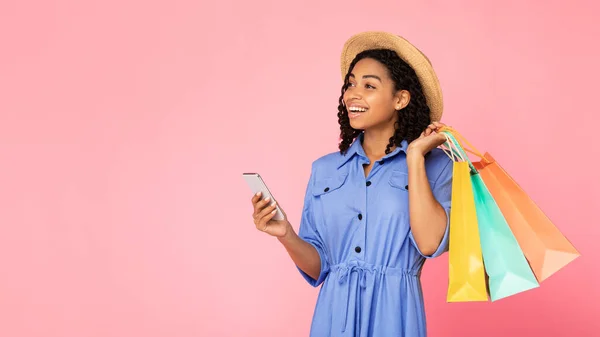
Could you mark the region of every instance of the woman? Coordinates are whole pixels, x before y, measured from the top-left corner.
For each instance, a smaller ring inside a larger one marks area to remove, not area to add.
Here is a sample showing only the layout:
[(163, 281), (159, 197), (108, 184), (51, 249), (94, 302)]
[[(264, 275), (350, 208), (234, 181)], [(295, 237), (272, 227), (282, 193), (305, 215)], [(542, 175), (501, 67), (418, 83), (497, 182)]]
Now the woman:
[(425, 260), (440, 255), (447, 250), (448, 241), (451, 194), (452, 161), (438, 148), (446, 139), (434, 131), (441, 127), (442, 97), (436, 76), (427, 58), (406, 40), (391, 34), (380, 32), (366, 32), (354, 36), (346, 42), (342, 56), (342, 72), (344, 82), (338, 108), (341, 139), (338, 152), (326, 155), (313, 162), (298, 235), (287, 220), (273, 221), (275, 202), (257, 195), (252, 198), (255, 225), (258, 229), (279, 239), (305, 279), (314, 287), (322, 285), (314, 313), (310, 336), (346, 336), (405, 337), (426, 336), (426, 323), (419, 275)]

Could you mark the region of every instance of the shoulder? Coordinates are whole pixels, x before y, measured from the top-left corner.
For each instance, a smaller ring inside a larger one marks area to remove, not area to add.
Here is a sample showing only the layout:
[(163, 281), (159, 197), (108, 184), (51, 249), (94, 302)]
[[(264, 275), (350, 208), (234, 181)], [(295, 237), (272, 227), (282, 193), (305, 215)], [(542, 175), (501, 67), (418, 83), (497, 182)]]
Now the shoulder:
[(443, 150), (439, 148), (434, 148), (427, 156), (427, 163), (430, 165), (442, 167), (442, 168), (448, 166), (452, 161), (448, 155)]
[(311, 170), (313, 178), (317, 179), (330, 176), (336, 173), (341, 164), (348, 158), (349, 154), (344, 155), (337, 151), (335, 152), (328, 153), (319, 157), (312, 162)]
[(451, 176), (453, 168), (453, 162), (447, 154), (443, 150), (439, 148), (435, 148), (427, 155), (426, 162), (426, 167), (428, 175), (435, 181), (444, 176)]
[(337, 166), (339, 162), (345, 158), (345, 156), (343, 155), (338, 151), (329, 153), (326, 154), (321, 156), (316, 159), (312, 162), (313, 167), (320, 167)]

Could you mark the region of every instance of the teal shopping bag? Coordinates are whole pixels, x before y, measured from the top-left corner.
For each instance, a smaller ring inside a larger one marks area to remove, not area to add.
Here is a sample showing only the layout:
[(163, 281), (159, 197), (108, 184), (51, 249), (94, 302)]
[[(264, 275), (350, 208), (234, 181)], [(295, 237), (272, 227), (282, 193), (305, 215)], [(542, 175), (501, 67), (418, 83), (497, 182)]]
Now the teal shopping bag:
[(486, 272), (489, 278), (488, 283), (491, 301), (493, 301), (517, 294), (540, 286), (531, 268), (501, 211), (478, 172), (469, 160), (462, 146), (449, 131), (443, 131), (447, 136), (448, 141), (453, 144), (448, 144), (455, 154), (459, 155), (467, 161), (471, 167), (471, 179), (473, 191), (481, 245), (484, 264)]

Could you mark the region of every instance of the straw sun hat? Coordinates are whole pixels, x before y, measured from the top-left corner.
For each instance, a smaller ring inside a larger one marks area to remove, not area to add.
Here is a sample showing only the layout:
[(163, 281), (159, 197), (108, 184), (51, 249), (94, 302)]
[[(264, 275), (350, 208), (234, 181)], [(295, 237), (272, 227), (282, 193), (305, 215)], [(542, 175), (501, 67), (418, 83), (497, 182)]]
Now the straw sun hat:
[(431, 112), (430, 117), (432, 121), (440, 121), (443, 111), (443, 99), (440, 84), (431, 63), (427, 57), (407, 40), (399, 36), (385, 32), (362, 32), (349, 38), (344, 45), (341, 57), (341, 65), (342, 79), (344, 79), (349, 69), (351, 63), (359, 52), (371, 49), (389, 49), (393, 50), (406, 62), (414, 69), (422, 86), (426, 100)]

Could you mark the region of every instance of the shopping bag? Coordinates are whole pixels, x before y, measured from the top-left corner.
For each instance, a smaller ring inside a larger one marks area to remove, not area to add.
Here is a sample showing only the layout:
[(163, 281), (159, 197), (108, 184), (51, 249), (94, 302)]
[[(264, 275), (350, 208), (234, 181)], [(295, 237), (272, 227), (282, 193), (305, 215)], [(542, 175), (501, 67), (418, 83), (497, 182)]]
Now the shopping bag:
[(486, 186), (480, 175), (470, 161), (465, 151), (453, 136), (451, 132), (441, 131), (448, 135), (448, 139), (459, 153), (472, 168), (470, 179), (472, 184), (483, 258), (491, 300), (494, 301), (539, 287), (539, 284), (528, 263), (518, 243), (499, 208)]
[(447, 296), (447, 302), (488, 301), (484, 267), (479, 235), (473, 190), (471, 185), (469, 164), (456, 158), (451, 151), (450, 155), (453, 160), (452, 198), (451, 202), (449, 244), (449, 280)]
[(482, 154), (469, 144), (467, 140), (454, 129), (445, 126), (445, 130), (451, 132), (456, 139), (469, 147), (468, 151), (481, 158), (480, 162), (473, 162), (474, 166), (480, 174), (482, 179), (506, 220), (520, 247), (528, 261), (531, 269), (540, 283), (580, 256), (578, 251), (549, 218), (518, 184), (499, 164), (489, 153)]

